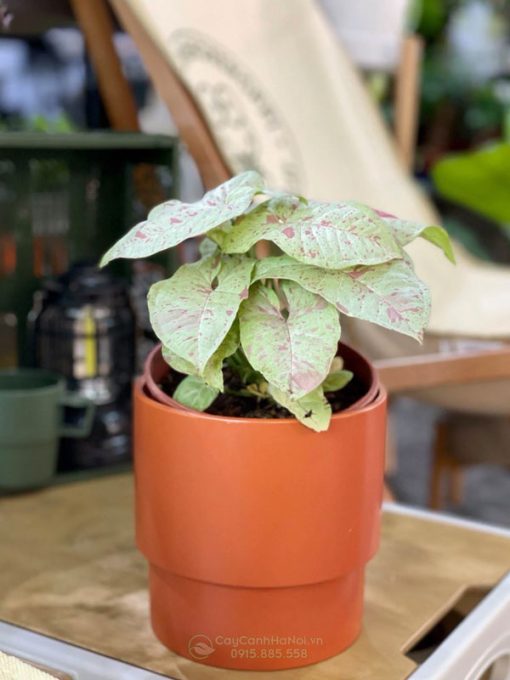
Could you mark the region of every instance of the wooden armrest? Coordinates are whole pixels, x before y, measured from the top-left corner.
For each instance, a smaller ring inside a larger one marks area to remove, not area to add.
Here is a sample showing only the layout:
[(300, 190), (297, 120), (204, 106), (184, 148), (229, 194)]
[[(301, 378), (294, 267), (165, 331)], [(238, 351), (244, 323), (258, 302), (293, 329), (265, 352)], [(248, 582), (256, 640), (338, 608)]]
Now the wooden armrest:
[(395, 359), (381, 360), (375, 362), (381, 381), (385, 386), (389, 393), (395, 393), (443, 386), (504, 379), (510, 379), (510, 346), (500, 349), (458, 353), (438, 353), (419, 356), (404, 357)]

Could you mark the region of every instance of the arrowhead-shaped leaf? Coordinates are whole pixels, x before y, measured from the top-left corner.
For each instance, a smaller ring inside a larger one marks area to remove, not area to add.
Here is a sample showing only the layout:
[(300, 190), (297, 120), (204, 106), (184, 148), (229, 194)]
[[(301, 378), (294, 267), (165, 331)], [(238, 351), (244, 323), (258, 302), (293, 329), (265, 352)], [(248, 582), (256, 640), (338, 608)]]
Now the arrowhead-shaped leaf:
[(231, 227), (215, 236), (223, 251), (229, 253), (243, 253), (260, 240), (271, 240), (286, 253), (301, 262), (332, 269), (339, 269), (361, 264), (376, 264), (388, 261), (402, 256), (402, 252), (389, 227), (376, 212), (365, 206), (355, 203), (321, 203), (313, 201), (305, 203), (294, 197), (271, 199), (237, 219)]
[(396, 239), (401, 246), (406, 246), (417, 238), (420, 237), (435, 245), (442, 250), (449, 261), (455, 264), (455, 258), (448, 232), (443, 228), (437, 225), (425, 226), (422, 224), (397, 218), (385, 213), (378, 213), (391, 228)]
[[(224, 359), (230, 356), (236, 351), (239, 346), (239, 325), (237, 319), (232, 326), (221, 344), (208, 361), (201, 375), (206, 383), (219, 391), (223, 391), (223, 374), (222, 370)], [(198, 371), (193, 364), (177, 355), (167, 347), (163, 346), (162, 353), (165, 360), (176, 371), (190, 375), (199, 376)]]
[(169, 279), (154, 284), (150, 289), (148, 298), (151, 323), (156, 334), (170, 353), (190, 363), (198, 374), (202, 375), (210, 359), (220, 346), (235, 320), (241, 301), (247, 297), (251, 279), (251, 274), (255, 261), (248, 258), (212, 256), (195, 263), (183, 266)]
[(330, 422), (332, 410), (330, 405), (324, 395), (322, 387), (318, 387), (311, 392), (298, 399), (293, 399), (285, 392), (270, 384), (269, 389), (269, 393), (275, 401), (289, 410), (301, 423), (318, 432), (327, 430)]
[(405, 259), (396, 260), (373, 267), (357, 267), (349, 270), (333, 271), (297, 263), (291, 258), (283, 256), (266, 258), (256, 263), (254, 280), (276, 277), (295, 281), (307, 290), (319, 295), (344, 314), (366, 320), (400, 332), (421, 340), (430, 312), (430, 302), (428, 288), (416, 275), (410, 263)]
[(186, 376), (179, 384), (174, 392), (173, 397), (176, 401), (184, 405), (199, 411), (204, 411), (211, 405), (220, 392), (218, 390), (207, 385), (203, 379), (197, 376)]
[(338, 313), (335, 308), (320, 297), (309, 292), (292, 281), (281, 281), (281, 291), (286, 296), (288, 312), (282, 311), (279, 298), (273, 290), (259, 284), (252, 288), (249, 298), (242, 305), (240, 311), (240, 323), (241, 345), (251, 365), (264, 376), (267, 382), (297, 399), (319, 386), (328, 373), (331, 362), (336, 353), (340, 332)]
[(140, 258), (149, 256), (174, 246), (189, 238), (203, 234), (219, 225), (240, 215), (249, 207), (255, 195), (263, 189), (263, 180), (257, 172), (249, 171), (236, 176), (218, 187), (206, 193), (200, 201), (188, 204), (175, 200), (168, 201), (156, 207), (150, 212), (146, 221), (135, 226), (104, 255), (101, 261), (101, 267), (116, 258)]

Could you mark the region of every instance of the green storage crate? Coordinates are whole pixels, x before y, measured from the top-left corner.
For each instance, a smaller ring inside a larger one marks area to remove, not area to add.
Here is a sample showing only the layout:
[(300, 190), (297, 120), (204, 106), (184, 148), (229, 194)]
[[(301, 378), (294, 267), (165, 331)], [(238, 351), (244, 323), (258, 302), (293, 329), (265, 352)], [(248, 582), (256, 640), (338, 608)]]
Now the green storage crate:
[[(32, 297), (42, 277), (59, 275), (74, 262), (85, 259), (96, 259), (122, 234), (136, 222), (142, 220), (153, 205), (178, 195), (178, 147), (176, 138), (135, 133), (107, 132), (62, 133), (0, 133), (0, 365), (13, 365), (12, 347), (15, 334), (19, 364), (26, 363), (26, 319), (32, 304)], [(129, 270), (125, 263), (115, 263), (116, 270), (127, 275)]]

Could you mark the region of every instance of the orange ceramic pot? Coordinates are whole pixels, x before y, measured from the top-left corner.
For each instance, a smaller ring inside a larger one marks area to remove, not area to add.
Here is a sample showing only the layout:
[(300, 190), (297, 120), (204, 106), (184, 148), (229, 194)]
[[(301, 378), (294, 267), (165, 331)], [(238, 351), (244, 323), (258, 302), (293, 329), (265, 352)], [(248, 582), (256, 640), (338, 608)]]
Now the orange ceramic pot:
[(264, 420), (220, 417), (179, 409), (155, 401), (140, 378), (134, 389), (135, 415), (136, 527), (138, 545), (150, 564), (151, 619), (155, 633), (166, 646), (183, 656), (214, 666), (242, 669), (271, 670), (303, 666), (338, 654), (355, 640), (362, 625), (364, 566), (377, 550), (382, 489), (386, 419), (386, 396), (382, 388), (369, 404), (334, 415), (328, 432), (315, 433), (294, 420)]

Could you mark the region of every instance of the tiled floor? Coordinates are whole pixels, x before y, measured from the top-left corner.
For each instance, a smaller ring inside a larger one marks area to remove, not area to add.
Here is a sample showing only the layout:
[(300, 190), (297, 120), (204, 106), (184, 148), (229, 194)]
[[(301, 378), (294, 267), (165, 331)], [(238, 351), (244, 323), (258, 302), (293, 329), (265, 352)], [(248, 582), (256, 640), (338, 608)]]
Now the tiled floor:
[[(398, 500), (405, 503), (425, 507), (427, 503), (431, 453), (431, 443), (435, 421), (441, 413), (437, 408), (409, 399), (401, 398), (393, 404), (391, 416), (393, 425), (396, 432), (398, 449), (398, 463), (396, 473), (391, 477), (390, 482)], [(492, 465), (477, 465), (470, 468), (465, 472), (463, 500), (460, 506), (444, 508), (466, 518), (476, 519), (503, 526), (510, 527), (510, 469)]]

